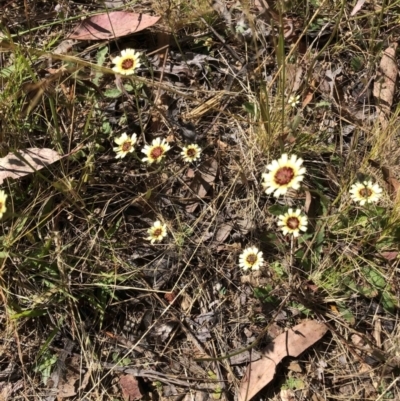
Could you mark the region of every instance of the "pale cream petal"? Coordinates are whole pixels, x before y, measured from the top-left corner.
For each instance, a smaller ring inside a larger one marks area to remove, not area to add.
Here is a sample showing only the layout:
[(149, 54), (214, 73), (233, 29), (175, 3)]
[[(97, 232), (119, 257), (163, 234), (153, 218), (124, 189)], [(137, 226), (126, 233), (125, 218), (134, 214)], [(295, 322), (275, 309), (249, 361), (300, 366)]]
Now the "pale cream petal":
[(122, 58), (119, 56), (116, 57), (111, 60), (113, 64), (119, 64)]

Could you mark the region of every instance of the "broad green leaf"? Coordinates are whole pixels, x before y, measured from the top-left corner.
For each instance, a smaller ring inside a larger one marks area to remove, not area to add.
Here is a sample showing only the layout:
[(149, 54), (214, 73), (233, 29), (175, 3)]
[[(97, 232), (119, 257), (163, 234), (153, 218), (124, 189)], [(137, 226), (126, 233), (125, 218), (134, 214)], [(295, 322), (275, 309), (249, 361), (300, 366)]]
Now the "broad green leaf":
[(288, 211), (288, 208), (289, 207), (276, 204), (277, 205), (273, 205), (267, 210), (273, 215), (278, 216), (284, 214)]
[(253, 116), (257, 115), (256, 114), (256, 107), (254, 103), (249, 102), (245, 102), (242, 106), (245, 111), (249, 114)]
[(399, 308), (399, 302), (395, 296), (393, 295), (388, 291), (383, 291), (382, 296), (382, 304), (385, 310), (390, 311), (388, 312), (394, 313), (397, 308)]
[(283, 277), (286, 276), (286, 273), (283, 267), (280, 263), (281, 262), (276, 261), (274, 262), (273, 262), (269, 265), (270, 269), (274, 271), (279, 277)]
[(375, 287), (379, 289), (384, 289), (386, 285), (386, 281), (384, 277), (377, 271), (376, 270), (369, 267), (365, 267), (361, 269), (367, 281)]
[[(104, 64), (108, 50), (108, 46), (103, 46), (105, 47), (100, 47), (96, 55), (96, 61), (97, 65), (101, 66)], [(97, 71), (93, 80), (93, 82), (97, 85), (99, 84), (99, 80), (103, 74), (102, 73)]]
[(111, 88), (113, 89), (108, 89), (104, 92), (104, 96), (108, 98), (117, 98), (121, 96), (122, 94), (122, 93), (119, 89), (115, 88)]
[(345, 320), (350, 324), (355, 324), (355, 318), (352, 312), (347, 308), (342, 305), (337, 305), (339, 311), (341, 316)]

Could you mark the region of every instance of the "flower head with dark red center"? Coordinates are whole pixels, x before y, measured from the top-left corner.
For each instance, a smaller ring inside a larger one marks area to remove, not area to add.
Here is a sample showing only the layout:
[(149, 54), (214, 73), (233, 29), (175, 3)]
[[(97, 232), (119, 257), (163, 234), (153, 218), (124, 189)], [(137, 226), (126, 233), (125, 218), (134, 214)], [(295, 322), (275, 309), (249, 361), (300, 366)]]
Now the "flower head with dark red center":
[(281, 195), (285, 195), (289, 188), (299, 189), (301, 181), (303, 181), (306, 170), (302, 165), (304, 161), (293, 154), (289, 159), (287, 154), (283, 154), (280, 159), (272, 161), (267, 167), (268, 172), (261, 175), (264, 181), (262, 184), (267, 194), (273, 193), (274, 197), (279, 197)]
[(0, 220), (3, 216), (3, 215), (6, 211), (7, 210), (6, 205), (6, 200), (8, 195), (2, 190), (0, 190)]
[(143, 158), (142, 161), (151, 164), (154, 162), (158, 163), (164, 158), (166, 153), (170, 148), (170, 147), (164, 139), (157, 138), (153, 140), (151, 145), (146, 145), (142, 150), (142, 152), (148, 157)]
[(305, 232), (307, 230), (308, 220), (305, 215), (301, 215), (301, 211), (302, 210), (298, 209), (294, 212), (292, 208), (289, 208), (287, 213), (278, 217), (279, 218), (278, 225), (281, 229), (284, 235), (291, 234), (295, 237), (298, 237), (301, 231)]
[(137, 141), (137, 137), (135, 133), (130, 137), (125, 133), (124, 133), (119, 137), (114, 140), (114, 141), (118, 146), (113, 148), (114, 152), (118, 153), (117, 154), (116, 158), (121, 158), (125, 157), (128, 153), (132, 153), (135, 149), (135, 145)]
[(261, 266), (262, 266), (264, 261), (262, 252), (257, 249), (259, 248), (255, 247), (249, 247), (244, 250), (241, 254), (239, 258), (239, 266), (245, 271), (250, 269), (253, 270), (259, 270)]
[(371, 180), (362, 182), (358, 182), (352, 185), (349, 192), (351, 197), (354, 202), (358, 202), (362, 206), (368, 203), (375, 203), (379, 200), (382, 195), (382, 188), (377, 184), (373, 184)]
[(136, 69), (140, 66), (140, 58), (141, 54), (136, 52), (132, 49), (126, 49), (121, 51), (121, 56), (118, 56), (112, 59), (112, 63), (116, 65), (112, 68), (114, 72), (124, 75), (130, 75), (134, 74)]
[(150, 241), (151, 241), (152, 245), (155, 242), (160, 242), (167, 234), (167, 230), (166, 225), (161, 223), (160, 221), (155, 221), (157, 222), (154, 222), (152, 227), (148, 230), (149, 237), (145, 238)]
[(182, 157), (185, 162), (191, 162), (195, 161), (200, 158), (201, 154), (201, 148), (196, 144), (192, 144), (183, 148), (181, 154)]

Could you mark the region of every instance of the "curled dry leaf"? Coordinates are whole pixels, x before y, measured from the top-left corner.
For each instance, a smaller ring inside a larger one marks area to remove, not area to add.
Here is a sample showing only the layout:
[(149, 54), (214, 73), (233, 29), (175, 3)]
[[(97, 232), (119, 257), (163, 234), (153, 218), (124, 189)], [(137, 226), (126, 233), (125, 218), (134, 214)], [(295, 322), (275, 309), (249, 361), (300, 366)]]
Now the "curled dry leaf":
[(86, 19), (79, 25), (74, 30), (69, 36), (69, 39), (86, 40), (101, 40), (117, 38), (141, 31), (152, 26), (157, 23), (160, 17), (139, 13), (134, 13), (123, 11), (115, 11), (112, 12), (96, 15)]
[(321, 338), (328, 330), (324, 324), (311, 320), (305, 320), (300, 324), (279, 335), (263, 352), (263, 358), (250, 364), (242, 381), (239, 393), (239, 401), (248, 401), (273, 379), (277, 364), (281, 362), (284, 357), (289, 356), (296, 357)]
[(29, 148), (25, 150), (7, 154), (8, 155), (0, 159), (0, 184), (2, 184), (5, 178), (20, 178), (26, 175), (39, 170), (59, 160), (62, 156), (52, 149), (44, 148)]

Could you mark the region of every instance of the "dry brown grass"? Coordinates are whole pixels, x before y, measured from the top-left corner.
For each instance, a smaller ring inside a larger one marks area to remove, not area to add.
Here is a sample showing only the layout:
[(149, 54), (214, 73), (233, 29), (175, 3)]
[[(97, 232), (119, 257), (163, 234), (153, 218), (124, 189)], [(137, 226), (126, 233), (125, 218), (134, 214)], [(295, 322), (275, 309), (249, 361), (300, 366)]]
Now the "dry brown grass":
[[(327, 323), (330, 333), (298, 358), (299, 369), (284, 360), (274, 379), (256, 398), (278, 400), (282, 389), (292, 389), (296, 400), (382, 400), (399, 398), (398, 285), (399, 196), (395, 194), (399, 173), (398, 94), (397, 90), (385, 128), (374, 116), (376, 100), (370, 94), (383, 50), (397, 37), (396, 10), (398, 3), (369, 5), (352, 18), (350, 3), (333, 1), (285, 2), (281, 21), (278, 8), (258, 16), (254, 4), (227, 3), (231, 22), (220, 7), (217, 12), (206, 2), (165, 1), (125, 5), (122, 9), (163, 14), (164, 21), (149, 31), (92, 47), (85, 41), (74, 46), (74, 54), (57, 55), (50, 61), (40, 57), (44, 51), (51, 53), (83, 13), (104, 11), (104, 5), (63, 3), (64, 14), (55, 14), (48, 4), (40, 1), (5, 9), (1, 29), (7, 39), (2, 45), (0, 78), (1, 154), (29, 147), (49, 147), (67, 153), (79, 147), (79, 152), (38, 173), (16, 181), (6, 180), (2, 187), (9, 194), (8, 211), (2, 220), (0, 342), (0, 395), (7, 399), (50, 399), (50, 387), (70, 392), (72, 400), (123, 400), (118, 382), (125, 369), (134, 369), (145, 398), (169, 399), (194, 398), (235, 399), (249, 360), (249, 351), (259, 351), (280, 333), (308, 317)], [(278, 200), (265, 194), (259, 182), (267, 164), (285, 152), (304, 157), (307, 174), (302, 189)], [(172, 147), (164, 164), (149, 167), (133, 156), (116, 161), (112, 140), (123, 132), (138, 133), (139, 149), (156, 137), (166, 138)], [(109, 59), (126, 47), (166, 57), (165, 63), (150, 55), (136, 78), (122, 80), (133, 88), (115, 100), (106, 95), (116, 87)], [(360, 174), (372, 177), (385, 191), (378, 207), (360, 208), (352, 204), (347, 191)], [(307, 209), (310, 229), (295, 242), (277, 231), (277, 216), (286, 206)], [(250, 244), (260, 248), (267, 263), (259, 273), (245, 273), (238, 268), (239, 253)], [(45, 89), (37, 104), (26, 107), (33, 98), (22, 89), (43, 79), (51, 68), (69, 67), (66, 74)], [(201, 162), (190, 166), (183, 163), (179, 153), (193, 127), (203, 151)], [(145, 238), (153, 220), (165, 221), (169, 237), (153, 247)], [(294, 89), (307, 104), (292, 108), (286, 101)], [(103, 44), (107, 48), (104, 65), (96, 65)], [(243, 21), (249, 24), (246, 38), (235, 27)], [(91, 84), (96, 72), (101, 74), (95, 87)], [(293, 33), (283, 38), (292, 25)]]

